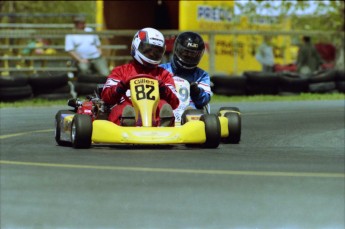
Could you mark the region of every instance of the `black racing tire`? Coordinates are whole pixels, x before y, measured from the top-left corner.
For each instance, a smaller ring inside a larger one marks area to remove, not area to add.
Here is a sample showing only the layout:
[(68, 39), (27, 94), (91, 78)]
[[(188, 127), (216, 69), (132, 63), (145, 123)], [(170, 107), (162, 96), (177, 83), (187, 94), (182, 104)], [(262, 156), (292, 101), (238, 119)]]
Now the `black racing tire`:
[(16, 76), (11, 74), (10, 76), (1, 76), (0, 74), (0, 86), (1, 88), (6, 87), (17, 87), (26, 86), (28, 83), (28, 77), (26, 76)]
[(312, 83), (309, 84), (309, 92), (314, 93), (325, 93), (334, 92), (336, 89), (336, 84), (333, 80), (332, 82), (328, 82)]
[(218, 112), (218, 116), (221, 116), (221, 111), (231, 111), (240, 112), (239, 108), (237, 107), (221, 107)]
[(205, 112), (205, 111), (201, 109), (188, 109), (184, 111), (181, 117), (181, 125), (184, 125), (187, 121), (187, 116), (190, 115), (200, 115), (200, 116), (206, 113)]
[(247, 85), (246, 83), (247, 89), (247, 94), (250, 95), (263, 94), (267, 94), (274, 95), (279, 93), (279, 73), (271, 72), (273, 73), (259, 72), (251, 71), (247, 71), (243, 73), (243, 75), (247, 80)]
[(340, 92), (345, 93), (345, 81), (340, 81), (336, 82), (336, 89)]
[(204, 147), (209, 148), (217, 148), (219, 145), (221, 141), (221, 130), (219, 118), (214, 114), (205, 114), (201, 116), (200, 121), (203, 121), (205, 124), (206, 141), (203, 145)]
[(102, 76), (95, 74), (87, 74), (89, 75), (83, 74), (79, 74), (77, 78), (77, 82), (86, 83), (92, 83), (101, 84), (105, 84), (105, 83), (107, 79), (107, 77)]
[(93, 94), (96, 91), (98, 91), (98, 84), (96, 83), (87, 83), (79, 82), (75, 82), (74, 86), (75, 88), (75, 92), (79, 95), (77, 96)]
[(34, 75), (32, 75), (29, 79), (29, 83), (32, 87), (34, 92), (35, 91), (39, 91), (43, 89), (45, 90), (49, 88), (53, 89), (58, 88), (67, 84), (69, 79), (67, 73), (51, 73), (47, 72), (49, 73), (38, 73)]
[(337, 70), (335, 76), (335, 80), (339, 82), (344, 81), (345, 81), (345, 71), (343, 70)]
[(326, 70), (320, 71), (316, 73), (309, 78), (309, 82), (315, 84), (313, 83), (318, 83), (331, 82), (335, 81), (336, 75), (337, 75), (337, 71), (333, 69), (329, 69), (331, 70)]
[(60, 100), (67, 99), (65, 100), (72, 98), (72, 95), (69, 93), (53, 93), (49, 94), (40, 94), (33, 97), (38, 98), (49, 100), (51, 101), (56, 100)]
[(92, 141), (92, 120), (90, 116), (89, 115), (81, 114), (76, 114), (73, 119), (72, 123), (71, 134), (71, 141), (74, 148), (90, 148)]
[(0, 101), (13, 101), (23, 99), (27, 99), (32, 97), (32, 89), (29, 84), (25, 86), (11, 87), (1, 87), (0, 90)]
[(75, 114), (75, 112), (68, 110), (62, 110), (58, 111), (55, 117), (55, 139), (58, 145), (63, 146), (71, 146), (71, 142), (66, 141), (62, 140), (61, 139), (61, 120), (62, 122), (61, 115), (64, 114)]
[(224, 114), (224, 117), (228, 119), (228, 130), (229, 134), (228, 137), (222, 139), (222, 140), (224, 143), (237, 144), (240, 142), (241, 138), (241, 117), (238, 113), (232, 112), (228, 112)]
[(211, 79), (213, 86), (212, 90), (215, 94), (228, 95), (228, 96), (235, 95), (246, 95), (246, 78), (242, 76), (234, 76), (228, 75), (230, 76), (220, 75), (213, 75)]
[(309, 83), (308, 79), (304, 78), (297, 78), (291, 77), (284, 75), (280, 75), (280, 79), (279, 88), (280, 93), (283, 92), (288, 92), (297, 93), (308, 92), (309, 90)]
[(37, 89), (37, 88), (33, 90), (34, 95), (47, 94), (59, 94), (70, 93), (71, 89), (71, 86), (68, 84), (53, 88), (43, 88)]

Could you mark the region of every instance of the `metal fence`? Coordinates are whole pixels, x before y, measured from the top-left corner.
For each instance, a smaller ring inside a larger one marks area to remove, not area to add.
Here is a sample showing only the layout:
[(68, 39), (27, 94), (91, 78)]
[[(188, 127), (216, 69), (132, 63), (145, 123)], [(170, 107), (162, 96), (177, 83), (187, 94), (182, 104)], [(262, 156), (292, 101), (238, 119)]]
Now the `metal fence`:
[[(0, 24), (0, 39), (1, 43), (0, 48), (0, 61), (3, 65), (0, 69), (1, 72), (10, 71), (20, 71), (35, 70), (34, 65), (29, 68), (22, 68), (10, 67), (9, 61), (27, 61), (42, 60), (40, 61), (57, 60), (66, 61), (69, 57), (63, 50), (63, 42), (66, 34), (71, 34), (72, 25), (68, 24)], [(321, 36), (329, 38), (335, 41), (335, 43), (343, 44), (344, 36), (344, 32), (326, 31), (270, 31), (236, 30), (230, 31), (194, 31), (208, 37), (209, 59), (209, 67), (208, 72), (212, 75), (217, 73), (216, 66), (216, 58), (215, 51), (216, 47), (215, 40), (216, 36), (221, 35), (233, 35), (232, 43), (236, 46), (238, 36), (253, 36), (258, 35), (262, 36), (266, 35), (277, 36), (295, 36), (308, 35), (312, 37), (316, 37)], [(99, 35), (103, 43), (108, 44), (101, 47), (108, 50), (109, 54), (105, 59), (112, 60), (116, 60), (127, 61), (131, 59), (129, 55), (129, 46), (118, 44), (109, 44), (110, 41), (117, 37), (127, 37), (130, 41), (137, 30), (104, 30), (91, 32)], [(40, 38), (55, 40), (58, 44), (42, 46), (41, 48), (52, 48), (58, 50), (59, 54), (40, 56), (28, 56), (18, 55), (18, 50), (22, 49), (26, 47), (25, 42), (31, 39), (35, 39)], [(177, 35), (183, 31), (177, 30), (163, 30), (161, 31), (165, 36)], [(120, 56), (113, 55), (113, 50), (123, 50), (127, 51), (128, 55)], [(238, 54), (235, 49), (235, 57), (231, 67), (236, 71)], [(82, 34), (91, 34), (88, 32), (77, 32), (73, 31), (73, 33)], [(44, 66), (38, 69), (43, 70)], [(92, 25), (95, 27), (98, 25)], [(66, 67), (60, 69), (66, 69)]]

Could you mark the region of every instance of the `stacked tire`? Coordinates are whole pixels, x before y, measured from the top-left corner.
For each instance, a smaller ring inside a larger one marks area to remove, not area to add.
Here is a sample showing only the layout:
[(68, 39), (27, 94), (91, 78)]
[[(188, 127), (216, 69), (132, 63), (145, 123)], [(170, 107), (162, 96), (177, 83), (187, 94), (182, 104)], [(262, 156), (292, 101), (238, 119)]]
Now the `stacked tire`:
[(279, 86), (280, 80), (277, 73), (271, 73), (252, 71), (247, 71), (243, 73), (243, 76), (246, 77), (247, 87), (247, 94), (250, 95), (255, 95), (259, 94), (268, 95), (275, 95), (279, 93)]
[(336, 78), (337, 70), (331, 69), (329, 70), (323, 70), (316, 73), (312, 75), (309, 79), (309, 92), (314, 93), (330, 93), (335, 92), (337, 91), (336, 86)]
[(335, 79), (336, 89), (340, 92), (345, 93), (345, 71), (343, 70), (337, 70), (335, 74)]
[(234, 76), (219, 75), (215, 75), (213, 76), (212, 76), (211, 80), (213, 84), (212, 91), (216, 94), (218, 94), (230, 96), (242, 95), (246, 95), (246, 86), (247, 82), (245, 77), (239, 76), (234, 75)]
[(73, 92), (71, 87), (69, 83), (69, 78), (67, 72), (39, 72), (35, 74), (30, 76), (29, 80), (29, 84), (31, 85), (33, 93), (35, 98), (41, 98), (51, 100), (63, 99), (67, 99), (73, 97)]
[(282, 95), (293, 94), (297, 94), (304, 93), (309, 91), (309, 82), (307, 78), (305, 78), (301, 77), (298, 73), (292, 72), (279, 72), (279, 82), (279, 94)]
[(28, 76), (24, 75), (20, 75), (12, 74), (8, 76), (0, 76), (0, 101), (7, 102), (12, 102), (17, 100), (28, 99), (32, 97), (32, 89), (30, 85), (29, 84)]
[(93, 94), (95, 90), (97, 90), (99, 84), (105, 84), (107, 77), (101, 76), (97, 74), (93, 74), (87, 75), (80, 74), (77, 78), (75, 82), (73, 83), (75, 92), (76, 92), (78, 97)]

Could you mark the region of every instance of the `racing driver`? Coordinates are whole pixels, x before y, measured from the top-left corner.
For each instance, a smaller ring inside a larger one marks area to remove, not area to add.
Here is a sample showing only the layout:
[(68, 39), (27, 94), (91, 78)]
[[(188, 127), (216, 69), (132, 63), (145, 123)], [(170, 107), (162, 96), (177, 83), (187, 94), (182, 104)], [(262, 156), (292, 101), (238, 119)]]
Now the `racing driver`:
[(101, 97), (104, 102), (110, 105), (114, 105), (109, 115), (108, 119), (118, 125), (129, 126), (141, 125), (139, 119), (136, 123), (135, 116), (135, 111), (130, 100), (126, 98), (130, 98), (129, 83), (131, 78), (139, 74), (146, 74), (154, 77), (158, 80), (159, 84), (160, 100), (157, 108), (156, 119), (153, 124), (155, 126), (174, 126), (174, 118), (173, 109), (177, 108), (179, 104), (179, 100), (177, 96), (174, 81), (170, 72), (158, 66), (161, 61), (165, 51), (165, 40), (163, 34), (154, 28), (143, 28), (136, 33), (132, 41), (131, 51), (132, 61), (128, 63), (114, 68), (108, 77), (102, 91)]
[(210, 77), (208, 73), (202, 69), (198, 67), (198, 65), (202, 57), (205, 50), (205, 46), (204, 42), (202, 38), (198, 33), (188, 31), (180, 34), (177, 37), (174, 44), (172, 61), (168, 63), (162, 64), (160, 66), (172, 73), (174, 76), (178, 76), (186, 80), (190, 83), (190, 94), (191, 100), (189, 106), (193, 108), (202, 109), (205, 107), (209, 113), (209, 104), (212, 94), (210, 84)]

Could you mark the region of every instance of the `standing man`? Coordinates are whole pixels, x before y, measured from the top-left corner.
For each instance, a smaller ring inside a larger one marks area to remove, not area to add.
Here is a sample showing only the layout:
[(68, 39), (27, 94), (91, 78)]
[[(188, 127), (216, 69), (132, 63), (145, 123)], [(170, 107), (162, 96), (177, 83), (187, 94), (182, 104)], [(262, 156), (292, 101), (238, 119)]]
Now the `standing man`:
[(302, 37), (303, 43), (298, 52), (297, 61), (297, 71), (302, 74), (310, 74), (318, 70), (321, 66), (323, 62), (323, 61), (320, 55), (314, 46), (311, 41), (311, 38), (308, 36), (304, 36)]
[[(92, 73), (91, 69), (93, 68), (102, 76), (109, 76), (109, 70), (107, 64), (105, 60), (102, 56), (102, 52), (100, 48), (101, 43), (98, 35), (92, 34), (68, 34), (65, 38), (65, 51), (69, 53), (77, 62), (78, 68), (81, 74), (88, 74)], [(86, 26), (86, 20), (84, 16), (77, 16), (73, 18), (75, 28), (75, 31), (79, 32), (83, 31), (88, 32), (92, 32), (93, 30)]]
[(262, 44), (259, 47), (257, 51), (255, 56), (257, 60), (262, 66), (262, 72), (273, 72), (274, 60), (273, 47), (272, 49), (271, 42), (271, 38), (268, 36), (264, 36), (264, 40)]

